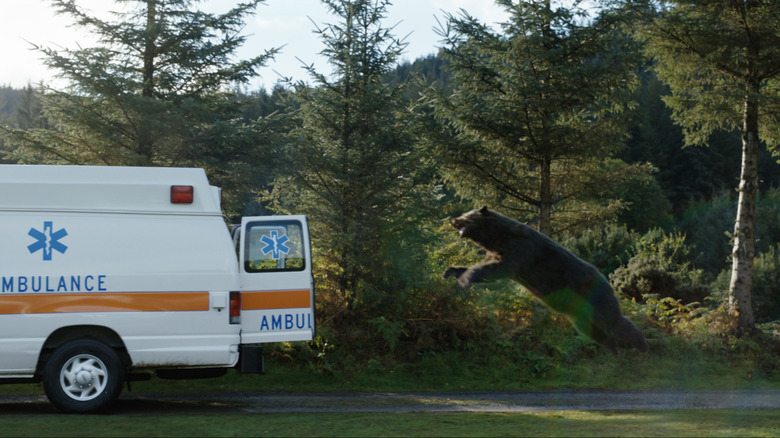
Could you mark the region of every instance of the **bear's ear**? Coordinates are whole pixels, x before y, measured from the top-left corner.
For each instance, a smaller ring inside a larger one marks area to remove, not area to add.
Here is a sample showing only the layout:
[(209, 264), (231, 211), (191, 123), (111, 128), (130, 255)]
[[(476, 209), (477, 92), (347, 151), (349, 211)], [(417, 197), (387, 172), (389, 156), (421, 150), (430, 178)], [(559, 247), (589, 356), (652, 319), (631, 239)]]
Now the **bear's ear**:
[(486, 214), (488, 211), (488, 207), (486, 206), (484, 206), (478, 211), (482, 214)]

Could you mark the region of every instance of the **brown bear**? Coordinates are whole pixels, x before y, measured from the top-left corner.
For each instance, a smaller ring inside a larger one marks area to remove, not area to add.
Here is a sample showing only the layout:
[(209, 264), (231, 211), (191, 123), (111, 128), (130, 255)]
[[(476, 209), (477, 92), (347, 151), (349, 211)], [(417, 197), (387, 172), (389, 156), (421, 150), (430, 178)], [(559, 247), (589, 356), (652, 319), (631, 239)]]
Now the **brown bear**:
[(618, 301), (607, 279), (591, 264), (579, 258), (543, 234), (526, 225), (483, 207), (469, 212), (451, 221), (453, 227), (458, 229), (461, 237), (469, 238), (487, 251), (483, 261), (469, 267), (451, 266), (443, 273), (444, 277), (455, 276), (462, 288), (483, 281), (501, 278), (510, 278), (518, 282), (549, 307), (566, 315), (577, 331), (617, 354), (618, 346), (632, 346), (643, 352), (648, 351), (648, 345), (641, 331), (621, 313)]

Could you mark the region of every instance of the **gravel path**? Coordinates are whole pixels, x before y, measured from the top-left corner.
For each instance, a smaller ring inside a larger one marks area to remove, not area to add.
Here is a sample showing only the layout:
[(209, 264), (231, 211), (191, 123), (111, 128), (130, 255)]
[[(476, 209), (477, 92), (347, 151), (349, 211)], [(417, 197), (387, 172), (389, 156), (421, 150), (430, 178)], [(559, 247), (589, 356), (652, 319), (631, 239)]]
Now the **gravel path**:
[[(264, 413), (382, 412), (395, 413), (422, 412), (531, 412), (569, 410), (637, 410), (660, 409), (780, 409), (780, 391), (598, 391), (585, 390), (581, 391), (509, 391), (474, 392), (359, 392), (337, 393), (220, 392), (200, 394), (123, 393), (118, 404), (111, 410), (117, 413), (140, 413), (148, 415), (159, 413), (214, 411), (224, 410), (241, 412)], [(5, 413), (46, 412), (53, 411), (43, 395), (0, 395), (0, 416)]]

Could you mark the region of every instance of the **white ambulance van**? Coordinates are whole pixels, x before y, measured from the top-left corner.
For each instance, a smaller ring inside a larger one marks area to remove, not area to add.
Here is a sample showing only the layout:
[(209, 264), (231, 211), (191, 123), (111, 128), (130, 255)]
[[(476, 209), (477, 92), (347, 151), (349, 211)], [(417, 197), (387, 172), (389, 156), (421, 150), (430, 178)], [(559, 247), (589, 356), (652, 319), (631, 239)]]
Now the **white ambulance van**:
[(314, 332), (314, 303), (309, 236), (306, 216), (245, 217), (232, 235), (222, 216), (220, 188), (210, 186), (203, 169), (76, 166), (0, 165), (0, 383), (41, 382), (50, 401), (63, 412), (90, 412), (104, 407), (118, 398), (125, 381), (150, 377), (149, 370), (161, 377), (190, 378), (221, 374), (231, 366), (247, 373), (263, 373), (262, 343), (311, 340)]

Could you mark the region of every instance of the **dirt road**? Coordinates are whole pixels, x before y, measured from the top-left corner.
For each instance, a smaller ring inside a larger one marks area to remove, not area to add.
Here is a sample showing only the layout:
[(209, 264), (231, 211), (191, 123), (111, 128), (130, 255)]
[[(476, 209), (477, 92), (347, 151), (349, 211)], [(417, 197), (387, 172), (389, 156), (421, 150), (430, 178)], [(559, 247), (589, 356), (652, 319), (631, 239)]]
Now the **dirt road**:
[[(566, 410), (636, 410), (659, 409), (780, 409), (780, 391), (595, 391), (582, 391), (440, 392), (413, 392), (286, 393), (270, 392), (220, 392), (197, 394), (124, 393), (112, 411), (153, 415), (157, 413), (213, 411), (224, 410), (240, 412), (265, 413), (304, 412), (388, 412), (395, 413), (418, 412), (532, 412)], [(2, 395), (0, 386), (0, 413), (53, 412), (45, 397), (37, 395)]]

